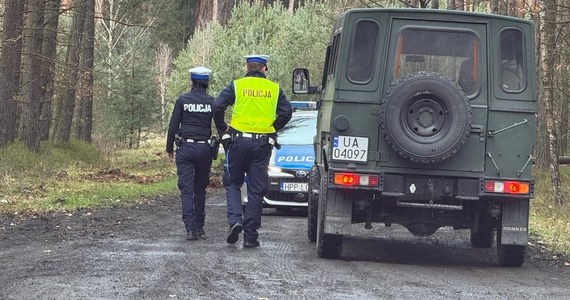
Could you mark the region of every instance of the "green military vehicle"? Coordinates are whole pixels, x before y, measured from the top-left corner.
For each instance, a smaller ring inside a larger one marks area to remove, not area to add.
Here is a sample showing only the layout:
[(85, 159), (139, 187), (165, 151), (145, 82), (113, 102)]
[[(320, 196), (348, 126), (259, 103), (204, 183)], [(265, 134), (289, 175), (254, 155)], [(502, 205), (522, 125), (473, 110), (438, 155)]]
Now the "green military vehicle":
[(350, 9), (337, 18), (327, 50), (321, 85), (310, 85), (308, 69), (300, 68), (293, 71), (293, 92), (299, 94), (319, 93), (317, 134), (314, 139), (315, 163), (309, 176), (308, 238), (317, 242), (317, 256), (336, 259), (341, 255), (344, 236), (350, 235), (353, 223), (364, 223), (365, 228), (372, 228), (371, 223), (402, 224), (415, 236), (429, 236), (445, 225), (457, 229), (470, 229), (472, 247), (491, 248), (496, 235), (498, 262), (506, 266), (520, 266), (524, 263), (528, 234), (529, 201), (533, 195), (533, 182), (530, 171), (535, 133), (536, 91), (534, 43), (534, 28), (530, 21), (505, 16), (457, 11), (412, 9)]

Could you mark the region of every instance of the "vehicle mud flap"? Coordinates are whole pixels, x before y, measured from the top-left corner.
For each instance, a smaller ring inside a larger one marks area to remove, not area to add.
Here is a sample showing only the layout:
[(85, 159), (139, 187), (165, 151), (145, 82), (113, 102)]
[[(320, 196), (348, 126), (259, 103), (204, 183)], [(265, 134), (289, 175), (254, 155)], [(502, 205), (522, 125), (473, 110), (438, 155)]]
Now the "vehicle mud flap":
[(341, 190), (329, 189), (327, 197), (324, 233), (328, 234), (345, 235), (351, 235), (352, 207), (353, 192)]
[(529, 199), (503, 199), (502, 203), (501, 226), (498, 230), (501, 230), (501, 244), (506, 245), (521, 245), (526, 246), (528, 242), (528, 229), (529, 207)]

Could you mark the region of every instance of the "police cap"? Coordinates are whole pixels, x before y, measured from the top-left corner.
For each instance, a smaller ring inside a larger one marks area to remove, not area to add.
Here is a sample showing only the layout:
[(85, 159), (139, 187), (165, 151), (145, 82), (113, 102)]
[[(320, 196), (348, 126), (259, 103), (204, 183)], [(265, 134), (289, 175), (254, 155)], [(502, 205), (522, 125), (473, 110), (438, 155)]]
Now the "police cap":
[(265, 65), (266, 65), (269, 58), (269, 56), (267, 55), (247, 55), (243, 57), (245, 58), (247, 63), (259, 63)]
[(196, 67), (189, 70), (190, 79), (193, 80), (209, 80), (209, 75), (211, 72), (211, 70), (207, 68), (203, 67)]

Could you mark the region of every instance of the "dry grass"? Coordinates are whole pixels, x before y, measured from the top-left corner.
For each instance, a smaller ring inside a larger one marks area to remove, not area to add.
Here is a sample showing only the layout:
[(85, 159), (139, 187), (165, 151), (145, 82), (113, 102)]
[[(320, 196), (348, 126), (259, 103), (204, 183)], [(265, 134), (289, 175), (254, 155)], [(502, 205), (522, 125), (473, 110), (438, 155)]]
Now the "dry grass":
[(562, 205), (556, 205), (552, 197), (552, 189), (549, 170), (533, 170), (533, 174), (535, 178), (535, 198), (531, 200), (530, 221), (530, 228), (531, 234), (536, 235), (539, 243), (546, 246), (556, 254), (561, 255), (570, 260), (570, 188), (567, 183), (570, 183), (570, 166), (560, 166), (562, 186), (562, 192), (565, 198), (565, 203)]

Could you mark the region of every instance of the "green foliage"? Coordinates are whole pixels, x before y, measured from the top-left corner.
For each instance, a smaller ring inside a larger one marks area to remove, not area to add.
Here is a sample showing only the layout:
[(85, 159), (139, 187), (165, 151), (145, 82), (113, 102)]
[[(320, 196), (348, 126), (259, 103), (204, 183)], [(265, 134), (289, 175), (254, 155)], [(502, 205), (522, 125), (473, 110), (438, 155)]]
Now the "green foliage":
[(291, 78), (292, 70), (296, 67), (303, 67), (309, 69), (311, 76), (312, 84), (320, 84), (324, 65), (324, 56), (330, 37), (331, 31), (336, 13), (330, 5), (326, 5), (322, 3), (310, 3), (298, 10), (291, 16), (287, 18), (286, 24), (283, 24), (279, 31), (274, 38), (272, 53), (275, 58), (271, 65), (270, 72), (271, 78), (276, 80), (284, 90), (287, 95), (291, 95)]
[[(215, 35), (219, 34), (224, 31), (221, 25), (210, 23), (200, 31), (195, 34), (186, 48), (181, 51), (177, 58), (173, 60), (174, 67), (168, 81), (167, 97), (173, 102), (177, 99), (179, 95), (183, 93), (189, 89), (189, 77), (188, 70), (196, 66), (206, 66), (211, 68), (212, 62)], [(216, 81), (216, 77), (222, 74), (214, 69), (211, 75), (212, 79), (211, 84)]]
[(175, 0), (163, 0), (161, 1), (147, 1), (148, 10), (154, 12), (156, 19), (154, 28), (151, 32), (151, 39), (154, 44), (164, 43), (169, 45), (175, 54), (182, 50), (192, 35), (194, 26), (197, 1)]
[(158, 90), (156, 84), (154, 84), (155, 70), (150, 62), (154, 61), (154, 52), (148, 43), (149, 39), (140, 39), (131, 32), (126, 34), (122, 45), (117, 48), (118, 52), (112, 59), (117, 63), (113, 64), (111, 76), (101, 78), (101, 82), (111, 89), (106, 96), (100, 95), (103, 99), (99, 107), (104, 113), (99, 116), (102, 121), (97, 128), (112, 138), (125, 144), (130, 148), (137, 147), (145, 138), (144, 133), (159, 122), (159, 114), (155, 102), (158, 97)]
[(174, 60), (174, 69), (169, 79), (168, 91), (169, 99), (175, 100), (180, 93), (187, 89), (187, 70), (192, 67), (202, 65), (210, 67), (213, 71), (209, 93), (215, 96), (231, 81), (241, 77), (244, 73), (244, 55), (253, 54), (266, 54), (270, 55), (268, 78), (278, 82), (287, 94), (290, 90), (292, 68), (297, 67), (306, 67), (310, 69), (314, 83), (318, 84), (322, 75), (324, 57), (335, 15), (334, 5), (317, 2), (308, 2), (304, 7), (300, 8), (292, 15), (279, 4), (269, 5), (263, 5), (258, 0), (253, 3), (242, 2), (235, 7), (229, 20), (225, 27), (215, 24), (210, 24), (195, 34), (186, 47)]
[[(243, 3), (235, 7), (229, 20), (226, 26), (223, 30), (219, 30), (215, 36), (214, 45), (214, 56), (212, 59), (212, 66), (217, 75), (212, 82), (212, 88), (213, 94), (216, 94), (232, 81), (243, 76), (245, 62), (243, 56), (250, 54), (267, 54), (272, 55), (271, 48), (275, 36), (287, 17), (286, 13), (280, 5), (265, 6), (258, 2), (254, 2), (253, 4)], [(272, 56), (269, 61), (273, 63), (274, 57)]]

